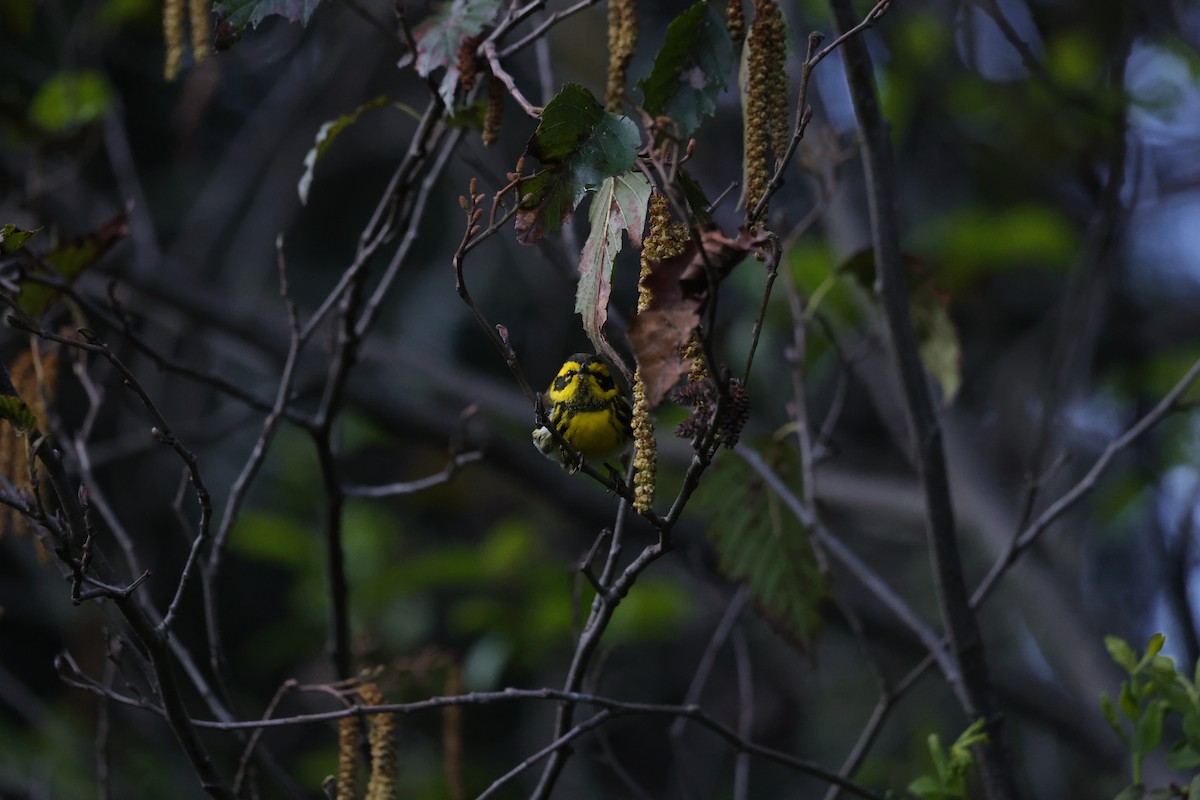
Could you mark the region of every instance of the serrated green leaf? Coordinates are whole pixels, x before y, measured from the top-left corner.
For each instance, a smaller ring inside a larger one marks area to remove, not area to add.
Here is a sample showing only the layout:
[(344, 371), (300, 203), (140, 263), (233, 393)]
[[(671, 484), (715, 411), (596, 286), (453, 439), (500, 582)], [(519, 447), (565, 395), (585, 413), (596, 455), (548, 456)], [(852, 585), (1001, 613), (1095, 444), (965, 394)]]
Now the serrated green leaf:
[(718, 94), (726, 88), (734, 54), (733, 44), (724, 22), (708, 2), (698, 2), (674, 19), (668, 27), (662, 47), (656, 55), (650, 74), (636, 84), (643, 94), (643, 107), (652, 117), (667, 116), (678, 125), (678, 135), (685, 140), (693, 134), (705, 118), (714, 114)]
[(581, 252), (575, 310), (582, 318), (585, 332), (597, 351), (616, 363), (619, 357), (603, 335), (603, 327), (608, 317), (608, 307), (611, 290), (611, 274), (615, 260), (622, 247), (622, 231), (627, 232), (633, 245), (640, 249), (651, 188), (650, 182), (641, 172), (632, 171), (622, 175), (606, 178), (592, 201), (589, 211), (590, 234)]
[(66, 133), (100, 119), (112, 105), (112, 90), (102, 74), (94, 71), (59, 71), (40, 86), (31, 101), (29, 112), (30, 122), (48, 133)]
[(567, 84), (545, 107), (539, 124), (527, 147), (527, 153), (540, 159), (542, 170), (521, 183), (522, 203), (515, 217), (519, 243), (531, 244), (543, 237), (546, 232), (560, 228), (586, 193), (597, 189), (606, 178), (628, 172), (634, 167), (640, 142), (637, 126), (628, 118), (607, 112), (587, 89), (577, 84)]
[(822, 625), (820, 605), (826, 594), (826, 583), (809, 540), (809, 533), (790, 516), (779, 512), (780, 500), (744, 462), (731, 460), (718, 464), (697, 499), (712, 512), (707, 536), (717, 552), (722, 572), (731, 578), (745, 582), (757, 610), (776, 630), (803, 649), (810, 647)]
[(1131, 673), (1135, 671), (1138, 661), (1133, 651), (1123, 639), (1115, 636), (1106, 636), (1104, 640), (1105, 646), (1114, 661), (1128, 672)]
[(381, 95), (359, 106), (349, 113), (323, 123), (316, 134), (314, 145), (308, 152), (303, 160), (304, 170), (297, 187), (301, 204), (306, 205), (316, 165), (337, 137), (346, 129), (357, 122), (363, 113), (382, 106), (388, 102), (387, 97)]
[(20, 249), (32, 238), (42, 230), (40, 227), (32, 230), (23, 230), (10, 223), (0, 227), (0, 255), (8, 255)]
[(299, 22), (306, 25), (322, 0), (219, 0), (214, 5), (214, 10), (220, 15), (225, 15), (227, 23), (237, 29), (242, 29), (247, 25), (256, 26), (264, 19), (270, 16), (282, 16), (293, 22)]
[(414, 67), (421, 76), (428, 77), (438, 68), (445, 68), (446, 72), (439, 86), (439, 94), (448, 110), (453, 110), (456, 90), (459, 82), (458, 51), (465, 38), (478, 35), (492, 20), (502, 4), (502, 0), (453, 0), (443, 4), (414, 31), (417, 47)]
[(23, 435), (37, 428), (37, 421), (32, 411), (22, 399), (15, 395), (0, 395), (0, 419), (7, 420), (18, 435)]
[[(117, 242), (129, 233), (126, 214), (121, 213), (91, 233), (65, 240), (43, 257), (43, 261), (60, 277), (70, 283), (75, 281), (84, 270), (93, 264)], [(32, 317), (42, 316), (58, 296), (57, 290), (52, 287), (26, 280), (21, 282), (18, 297), (18, 306)]]

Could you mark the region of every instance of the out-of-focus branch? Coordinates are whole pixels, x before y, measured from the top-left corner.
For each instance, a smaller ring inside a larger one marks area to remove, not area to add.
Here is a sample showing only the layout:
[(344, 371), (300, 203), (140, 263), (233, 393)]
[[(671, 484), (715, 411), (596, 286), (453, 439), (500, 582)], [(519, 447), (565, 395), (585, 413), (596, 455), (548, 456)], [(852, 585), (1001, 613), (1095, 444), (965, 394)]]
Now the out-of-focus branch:
[[(980, 747), (980, 766), (986, 793), (990, 800), (1014, 800), (1020, 796), (988, 672), (980, 630), (969, 600), (960, 556), (947, 475), (941, 430), (935, 413), (910, 316), (895, 204), (894, 171), (889, 133), (879, 106), (870, 57), (862, 37), (847, 38), (842, 50), (851, 96), (859, 125), (877, 278), (881, 285), (882, 302), (893, 345), (893, 357), (901, 379), (911, 434), (915, 441), (918, 466), (926, 502), (928, 539), (940, 607), (964, 689), (964, 710), (970, 718), (984, 717), (989, 740)], [(829, 0), (838, 29), (845, 33), (857, 24), (850, 0)]]

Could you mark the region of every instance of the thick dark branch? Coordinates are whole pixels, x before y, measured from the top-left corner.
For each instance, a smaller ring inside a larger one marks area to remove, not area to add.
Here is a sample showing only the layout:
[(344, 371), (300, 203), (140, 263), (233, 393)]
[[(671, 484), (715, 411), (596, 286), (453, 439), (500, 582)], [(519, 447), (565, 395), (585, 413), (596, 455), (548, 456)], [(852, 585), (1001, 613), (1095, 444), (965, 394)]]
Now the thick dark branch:
[[(969, 600), (959, 552), (940, 425), (935, 412), (910, 315), (895, 203), (894, 171), (888, 128), (880, 110), (869, 53), (863, 37), (851, 37), (841, 45), (852, 99), (859, 125), (877, 278), (881, 286), (882, 302), (893, 344), (893, 355), (900, 378), (927, 509), (927, 532), (939, 603), (965, 693), (965, 711), (970, 718), (985, 717), (989, 739), (980, 749), (985, 791), (990, 800), (1013, 800), (1020, 796), (1004, 739), (1003, 729), (987, 668), (980, 631)], [(847, 32), (858, 24), (850, 0), (829, 0), (839, 31)]]

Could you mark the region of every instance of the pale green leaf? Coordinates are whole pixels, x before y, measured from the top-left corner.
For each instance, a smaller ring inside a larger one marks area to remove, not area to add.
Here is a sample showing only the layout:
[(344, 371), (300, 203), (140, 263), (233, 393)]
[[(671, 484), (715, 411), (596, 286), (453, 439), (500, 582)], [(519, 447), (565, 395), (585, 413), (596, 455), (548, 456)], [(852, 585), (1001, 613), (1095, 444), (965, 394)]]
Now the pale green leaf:
[(644, 96), (643, 107), (652, 117), (667, 116), (678, 126), (677, 135), (684, 141), (692, 135), (704, 119), (715, 112), (717, 95), (726, 87), (733, 62), (734, 48), (726, 25), (708, 2), (697, 2), (673, 20), (668, 27), (663, 44), (656, 56), (650, 75), (637, 83)]
[(603, 326), (607, 322), (613, 264), (622, 247), (622, 231), (627, 232), (633, 245), (640, 249), (651, 186), (649, 180), (640, 172), (632, 171), (621, 175), (606, 178), (593, 200), (589, 212), (590, 232), (581, 254), (575, 310), (582, 316), (584, 330), (596, 349), (615, 363), (620, 359), (604, 337)]
[(387, 104), (387, 96), (380, 96), (362, 104), (349, 113), (323, 123), (316, 134), (314, 145), (308, 152), (303, 160), (304, 170), (297, 187), (301, 204), (306, 204), (313, 179), (315, 166), (329, 148), (334, 140), (346, 129), (357, 122), (363, 113)]

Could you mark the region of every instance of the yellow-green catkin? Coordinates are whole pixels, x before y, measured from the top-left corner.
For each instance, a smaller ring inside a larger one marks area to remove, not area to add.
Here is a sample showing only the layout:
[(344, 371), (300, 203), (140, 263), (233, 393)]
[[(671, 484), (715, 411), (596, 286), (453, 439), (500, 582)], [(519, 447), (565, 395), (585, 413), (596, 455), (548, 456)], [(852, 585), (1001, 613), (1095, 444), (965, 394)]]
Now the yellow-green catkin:
[(652, 298), (649, 282), (652, 264), (680, 254), (686, 246), (689, 240), (688, 228), (684, 225), (672, 222), (667, 197), (656, 192), (649, 198), (648, 209), (649, 230), (644, 239), (641, 257), (641, 273), (639, 281), (638, 313), (644, 312), (649, 308)]
[(166, 80), (171, 81), (178, 76), (183, 59), (185, 33), (184, 10), (185, 0), (164, 0), (163, 21), (164, 39), (166, 51), (164, 73)]
[(360, 727), (360, 717), (352, 716), (342, 718), (339, 722), (338, 757), (336, 800), (355, 800), (357, 794), (356, 790), (357, 772), (357, 744)]
[(745, 16), (743, 6), (743, 0), (728, 0), (727, 9), (727, 25), (731, 38), (735, 44), (739, 44), (744, 40), (745, 34)]
[(503, 116), (504, 104), (504, 85), (496, 78), (490, 75), (488, 86), (488, 99), (481, 138), (484, 146), (491, 146), (496, 142)]
[(785, 72), (786, 52), (786, 28), (781, 11), (775, 0), (755, 0), (755, 16), (746, 42), (749, 48), (746, 111), (744, 126), (746, 206), (748, 211), (754, 210), (765, 194), (768, 180), (767, 151), (770, 144), (779, 155), (787, 144), (787, 80)]
[(654, 420), (650, 412), (640, 370), (636, 370), (634, 378), (633, 395), (632, 424), (635, 450), (634, 461), (634, 510), (638, 513), (647, 513), (652, 507), (655, 495), (657, 451), (654, 430)]
[(198, 63), (202, 61), (211, 53), (211, 0), (189, 0), (189, 19), (191, 27), (193, 58)]
[[(372, 714), (369, 718), (368, 736), (371, 756), (371, 770), (365, 800), (394, 800), (395, 796), (397, 770), (396, 735), (396, 722), (394, 714)], [(359, 688), (358, 693), (366, 705), (383, 705), (386, 701), (377, 684), (368, 681)]]
[(620, 113), (625, 96), (626, 71), (635, 49), (638, 35), (638, 19), (634, 0), (610, 0), (608, 7), (608, 44), (610, 56), (607, 80), (606, 109), (613, 113)]
[(692, 336), (680, 349), (680, 355), (682, 359), (689, 362), (688, 383), (697, 384), (707, 380), (710, 374), (707, 368), (703, 352), (703, 348), (697, 332), (693, 332)]

